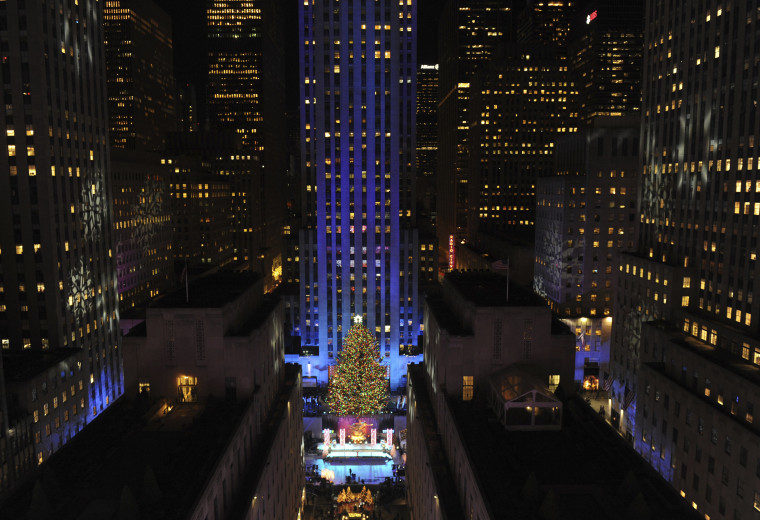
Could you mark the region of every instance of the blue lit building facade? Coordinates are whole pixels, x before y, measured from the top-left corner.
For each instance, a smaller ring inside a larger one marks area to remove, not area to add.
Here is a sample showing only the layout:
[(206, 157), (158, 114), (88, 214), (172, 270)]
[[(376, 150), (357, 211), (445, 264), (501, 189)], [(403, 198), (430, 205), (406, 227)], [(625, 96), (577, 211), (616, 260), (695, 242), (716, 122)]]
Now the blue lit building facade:
[(350, 1), (325, 0), (303, 3), (299, 6), (301, 163), (304, 208), (300, 240), (300, 325), (295, 333), (300, 334), (305, 378), (314, 378), (321, 384), (326, 383), (342, 346), (342, 340), (356, 315), (361, 315), (365, 325), (376, 334), (393, 389), (404, 384), (407, 362), (412, 361), (421, 331), (417, 301), (418, 243), (414, 211), (415, 104), (416, 86), (416, 2), (409, 0)]

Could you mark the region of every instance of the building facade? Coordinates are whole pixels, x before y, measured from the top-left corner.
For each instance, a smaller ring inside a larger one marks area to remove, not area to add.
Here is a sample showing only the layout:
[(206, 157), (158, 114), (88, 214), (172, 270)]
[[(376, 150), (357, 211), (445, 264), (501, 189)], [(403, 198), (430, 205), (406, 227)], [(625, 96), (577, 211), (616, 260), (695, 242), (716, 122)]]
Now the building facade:
[(175, 261), (193, 267), (202, 266), (206, 267), (223, 266), (233, 262), (234, 253), (233, 238), (233, 216), (231, 210), (233, 206), (232, 187), (230, 180), (213, 174), (210, 161), (197, 156), (168, 154), (160, 160), (169, 177), (169, 196), (172, 218), (172, 249)]
[(712, 518), (755, 516), (760, 505), (756, 479), (752, 472), (760, 438), (754, 422), (753, 401), (757, 392), (758, 300), (752, 296), (757, 292), (756, 227), (760, 206), (758, 199), (756, 137), (759, 131), (756, 102), (758, 60), (754, 51), (760, 43), (756, 2), (708, 2), (696, 10), (693, 5), (647, 1), (646, 5), (644, 59), (640, 232), (636, 253), (622, 257), (613, 335), (612, 358), (616, 382), (612, 401), (615, 412), (625, 412), (620, 424), (633, 444), (700, 513)]
[(233, 133), (241, 144), (240, 150), (232, 153), (224, 168), (235, 175), (235, 183), (243, 189), (233, 190), (237, 194), (244, 190), (246, 201), (236, 200), (233, 219), (239, 224), (235, 229), (236, 255), (239, 260), (248, 262), (251, 269), (268, 273), (282, 264), (283, 230), (287, 223), (285, 210), (287, 173), (287, 128), (285, 114), (285, 75), (283, 3), (277, 0), (208, 0), (206, 12), (209, 66), (208, 101), (212, 129)]
[(588, 0), (580, 2), (571, 20), (568, 58), (579, 92), (579, 116), (587, 123), (598, 116), (639, 116), (641, 108), (641, 80), (643, 36), (643, 0), (613, 0), (609, 1)]
[(176, 89), (173, 71), (172, 40), (172, 27), (170, 17), (151, 0), (109, 0), (104, 7), (104, 28), (105, 38), (110, 141), (112, 147), (134, 150), (160, 150), (166, 133), (177, 128), (176, 101)]
[(359, 315), (378, 338), (381, 356), (388, 365), (391, 386), (395, 388), (404, 376), (407, 357), (399, 353), (405, 346), (416, 345), (420, 333), (419, 312), (417, 300), (418, 249), (414, 210), (414, 159), (416, 75), (416, 4), (383, 1), (372, 4), (338, 1), (299, 6), (299, 33), (304, 41), (300, 49), (300, 83), (302, 143), (301, 167), (304, 202), (299, 251), (302, 300), (300, 331), (303, 346), (318, 347), (317, 359), (312, 359), (312, 370), (324, 383), (341, 350), (343, 334), (347, 332), (355, 315)]
[(556, 52), (548, 47), (519, 45), (501, 48), (489, 65), (481, 68), (473, 79), (469, 111), (475, 116), (469, 126), (469, 169), (467, 186), (470, 209), (467, 219), (468, 236), (475, 237), (481, 231), (502, 237), (509, 232), (532, 235), (535, 224), (536, 202), (536, 187), (539, 177), (550, 175), (553, 171), (553, 155), (556, 141), (578, 130), (575, 101), (577, 91), (564, 63), (557, 60)]
[(438, 110), (438, 166), (436, 181), (437, 192), (436, 209), (436, 228), (442, 260), (452, 268), (450, 242), (458, 243), (466, 233), (468, 210), (468, 194), (467, 178), (469, 127), (473, 119), (468, 111), (471, 94), (471, 84), (475, 71), (488, 61), (494, 49), (510, 35), (513, 13), (512, 7), (504, 2), (493, 0), (481, 0), (473, 1), (453, 0), (446, 3), (439, 30), (439, 87)]
[[(61, 2), (55, 10), (41, 3), (5, 2), (0, 5), (0, 18), (8, 24), (2, 36), (7, 55), (0, 69), (0, 79), (6, 88), (5, 129), (1, 134), (3, 155), (0, 166), (0, 339), (3, 355), (26, 359), (27, 386), (15, 389), (16, 397), (2, 388), (2, 402), (27, 403), (42, 391), (42, 379), (28, 373), (41, 369), (33, 358), (34, 354), (67, 350), (85, 353), (74, 365), (82, 370), (82, 387), (75, 390), (85, 400), (78, 423), (87, 424), (123, 393), (123, 376), (120, 349), (117, 282), (113, 244), (111, 193), (107, 136), (108, 126), (102, 2), (84, 0)], [(34, 449), (37, 462), (43, 462), (79, 429), (69, 430), (65, 416), (41, 435)], [(19, 408), (13, 417), (4, 412), (0, 437), (6, 437), (13, 424), (41, 412), (30, 405)], [(21, 467), (4, 465), (4, 483), (13, 481)], [(74, 31), (66, 20), (79, 19)]]
[(575, 380), (588, 390), (598, 390), (604, 372), (609, 372), (609, 354), (615, 292), (620, 251), (631, 251), (635, 245), (635, 232), (639, 179), (639, 118), (606, 117), (593, 119), (593, 125), (556, 142), (554, 153), (555, 175), (537, 179), (534, 291), (545, 299), (551, 308), (576, 334), (576, 361)]
[(421, 64), (418, 68), (417, 75), (416, 116), (416, 186), (417, 210), (432, 219), (435, 211), (435, 174), (437, 167), (438, 133), (437, 127), (438, 121), (438, 65)]
[(481, 272), (450, 272), (443, 280), (440, 295), (428, 296), (425, 302), (425, 366), (435, 389), (442, 388), (448, 394), (470, 400), (475, 392), (485, 392), (488, 386), (487, 377), (516, 363), (538, 365), (544, 373), (544, 384), (554, 389), (561, 382), (571, 389), (573, 360), (575, 353), (573, 338), (567, 328), (552, 317), (552, 313), (541, 300), (526, 290), (508, 284), (507, 278), (495, 273)]
[(161, 154), (149, 152), (125, 151), (111, 149), (111, 167), (113, 182), (113, 203), (116, 263), (120, 308), (122, 312), (145, 305), (152, 299), (167, 292), (175, 282), (174, 263), (172, 243), (172, 219), (168, 169), (160, 164)]

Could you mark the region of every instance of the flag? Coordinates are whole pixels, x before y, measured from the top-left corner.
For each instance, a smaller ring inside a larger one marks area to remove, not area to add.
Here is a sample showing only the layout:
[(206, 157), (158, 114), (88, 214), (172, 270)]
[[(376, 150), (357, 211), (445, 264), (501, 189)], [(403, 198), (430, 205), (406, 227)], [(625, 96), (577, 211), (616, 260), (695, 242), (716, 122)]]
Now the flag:
[(613, 379), (609, 374), (605, 372), (605, 377), (603, 383), (603, 389), (607, 392), (609, 392), (612, 386), (613, 380)]
[(506, 263), (499, 260), (496, 261), (491, 264), (491, 269), (498, 271), (506, 271), (507, 282), (506, 291), (506, 297), (507, 303), (509, 300), (509, 259), (508, 257)]
[(492, 263), (491, 267), (495, 270), (508, 270), (509, 268), (509, 258), (506, 263), (500, 260), (498, 260)]
[(580, 348), (581, 350), (585, 350), (585, 333), (583, 329), (582, 329), (580, 333), (576, 338), (577, 340), (580, 344)]
[(630, 405), (634, 399), (635, 395), (635, 393), (631, 390), (626, 387), (622, 409), (622, 410), (626, 410)]

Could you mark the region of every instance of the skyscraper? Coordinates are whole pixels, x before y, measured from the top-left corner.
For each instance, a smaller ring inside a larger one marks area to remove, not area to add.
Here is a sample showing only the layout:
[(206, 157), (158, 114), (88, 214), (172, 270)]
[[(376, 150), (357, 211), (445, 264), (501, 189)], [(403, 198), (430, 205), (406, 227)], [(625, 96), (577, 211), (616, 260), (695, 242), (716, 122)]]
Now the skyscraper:
[(438, 65), (423, 65), (419, 66), (417, 73), (416, 113), (416, 182), (417, 210), (428, 215), (435, 210), (435, 172), (437, 168), (438, 132), (437, 128), (438, 118)]
[(579, 92), (579, 112), (582, 119), (587, 122), (598, 116), (631, 116), (640, 114), (641, 104), (641, 59), (643, 43), (643, 0), (586, 0), (580, 4), (572, 20), (568, 48), (570, 67), (575, 76)]
[(472, 80), (469, 110), (472, 120), (469, 126), (469, 158), (467, 183), (469, 211), (467, 217), (468, 233), (473, 236), (480, 230), (502, 237), (516, 231), (532, 236), (535, 220), (535, 188), (539, 177), (553, 173), (553, 154), (556, 141), (566, 135), (577, 132), (577, 115), (574, 104), (577, 92), (567, 73), (566, 67), (557, 62), (556, 54), (546, 47), (517, 44), (494, 52), (492, 61), (481, 68)]
[(760, 502), (756, 473), (760, 439), (753, 411), (760, 395), (757, 370), (760, 363), (760, 302), (754, 295), (760, 291), (757, 258), (757, 227), (760, 216), (760, 182), (758, 178), (758, 93), (760, 30), (757, 2), (711, 2), (697, 8), (692, 4), (646, 1), (644, 60), (640, 236), (636, 253), (621, 258), (612, 346), (614, 377), (613, 411), (635, 448), (706, 518), (747, 518), (757, 514)]
[(571, 16), (576, 6), (576, 0), (527, 0), (525, 7), (520, 11), (517, 21), (517, 37), (519, 41), (545, 45), (551, 47), (558, 59), (563, 61), (567, 56), (567, 46), (570, 29)]
[[(496, 46), (504, 41), (510, 28), (513, 13), (510, 5), (498, 0), (450, 0), (446, 5), (441, 20), (439, 35), (439, 75), (438, 153), (436, 225), (440, 251), (449, 251), (451, 245), (466, 235), (468, 203), (467, 169), (468, 163), (468, 140), (469, 126), (473, 119), (468, 111), (472, 80), (476, 70), (487, 62)], [(449, 266), (453, 267), (452, 259), (448, 257)]]
[(160, 164), (160, 155), (153, 152), (142, 152), (111, 149), (110, 162), (113, 191), (113, 213), (116, 263), (122, 328), (128, 323), (124, 315), (126, 310), (141, 307), (153, 298), (165, 293), (175, 283), (172, 235), (172, 218), (169, 188), (170, 170)]
[[(241, 170), (234, 173), (234, 193), (246, 192), (247, 203), (239, 205), (234, 216), (235, 221), (248, 222), (249, 226), (233, 230), (237, 258), (248, 258), (252, 269), (270, 272), (276, 264), (281, 265), (282, 235), (285, 224), (285, 189), (287, 162), (287, 135), (284, 104), (285, 82), (282, 9), (284, 3), (279, 0), (207, 0), (207, 15), (209, 74), (208, 97), (212, 128), (234, 132), (242, 143), (242, 149), (229, 160), (236, 161), (241, 157), (258, 159), (264, 174), (248, 175), (254, 169), (248, 164), (241, 164)], [(254, 238), (251, 228), (259, 230)]]
[(603, 2), (589, 0), (581, 3), (572, 20), (567, 48), (570, 78), (576, 83), (579, 132), (561, 137), (554, 144), (553, 173), (538, 179), (536, 187), (535, 261), (534, 288), (576, 334), (576, 380), (588, 390), (596, 390), (609, 372), (610, 332), (615, 318), (612, 314), (619, 260), (617, 253), (633, 249), (639, 182), (639, 152), (641, 73), (641, 51), (643, 39), (643, 4), (639, 2)]
[(104, 32), (105, 36), (110, 138), (112, 147), (134, 150), (159, 150), (167, 132), (175, 130), (177, 126), (175, 90), (172, 58), (171, 19), (151, 0), (109, 0), (104, 7)]
[[(8, 26), (1, 36), (5, 54), (0, 70), (0, 79), (5, 86), (5, 130), (1, 132), (0, 189), (0, 336), (7, 377), (1, 400), (10, 404), (8, 424), (26, 424), (33, 441), (34, 461), (42, 462), (124, 392), (119, 340), (118, 298), (112, 234), (111, 186), (109, 172), (106, 78), (103, 38), (103, 3), (96, 0), (65, 0), (52, 9), (48, 4), (13, 1), (0, 3), (0, 17)], [(5, 437), (9, 430), (3, 426), (0, 436)]]
[(614, 318), (612, 314), (619, 252), (633, 249), (639, 179), (639, 118), (596, 117), (592, 126), (558, 140), (554, 150), (554, 175), (538, 179), (536, 193), (535, 260), (534, 289), (575, 333), (577, 350), (575, 380), (587, 390), (598, 390), (603, 380), (603, 371), (609, 371), (610, 333)]
[(416, 3), (411, 0), (367, 2), (333, 1), (299, 4), (300, 66), (302, 148), (301, 163), (305, 199), (300, 240), (302, 303), (300, 325), (302, 345), (318, 347), (311, 374), (325, 382), (353, 319), (357, 314), (378, 337), (382, 358), (388, 364), (392, 387), (396, 387), (405, 375), (406, 358), (398, 353), (404, 345), (416, 345), (420, 329), (417, 299), (417, 235), (412, 226), (415, 217), (413, 204), (416, 61)]
[(125, 310), (140, 307), (166, 290), (174, 281), (168, 189), (168, 179), (160, 162), (161, 156), (154, 152), (162, 149), (168, 133), (177, 129), (176, 98), (172, 59), (172, 26), (168, 15), (151, 0), (109, 0), (104, 7), (104, 25), (111, 154), (111, 175), (113, 190), (114, 232), (120, 307), (123, 319)]

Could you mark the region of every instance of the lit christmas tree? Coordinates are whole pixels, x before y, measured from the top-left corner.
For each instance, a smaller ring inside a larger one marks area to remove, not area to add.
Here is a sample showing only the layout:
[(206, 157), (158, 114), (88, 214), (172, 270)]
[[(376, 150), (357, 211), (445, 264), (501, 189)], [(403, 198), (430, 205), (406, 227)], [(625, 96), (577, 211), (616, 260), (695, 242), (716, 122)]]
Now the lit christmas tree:
[(355, 322), (344, 339), (342, 352), (338, 356), (338, 361), (334, 375), (329, 383), (327, 401), (332, 411), (338, 415), (355, 415), (359, 416), (379, 413), (383, 408), (388, 398), (387, 383), (385, 378), (386, 370), (380, 363), (380, 357), (376, 339), (369, 329), (362, 325), (360, 319)]

